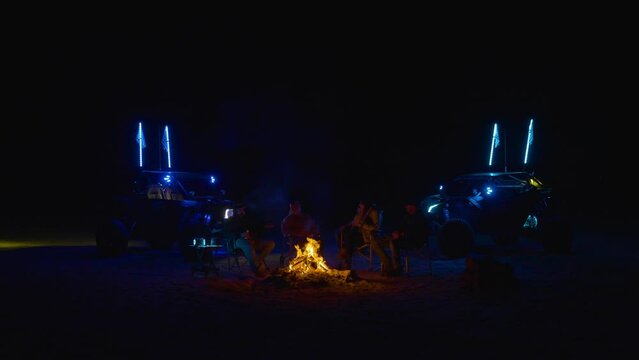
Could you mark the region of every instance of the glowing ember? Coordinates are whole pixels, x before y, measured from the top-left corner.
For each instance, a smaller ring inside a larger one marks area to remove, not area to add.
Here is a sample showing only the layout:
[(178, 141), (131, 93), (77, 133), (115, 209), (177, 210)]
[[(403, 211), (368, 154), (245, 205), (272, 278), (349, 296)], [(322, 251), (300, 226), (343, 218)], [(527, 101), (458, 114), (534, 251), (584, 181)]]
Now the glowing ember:
[(342, 271), (331, 269), (326, 263), (321, 255), (319, 255), (319, 242), (312, 238), (307, 238), (306, 246), (302, 249), (297, 245), (295, 245), (296, 253), (296, 257), (289, 262), (288, 273), (295, 273), (298, 275), (325, 274), (339, 276), (347, 276), (351, 271)]

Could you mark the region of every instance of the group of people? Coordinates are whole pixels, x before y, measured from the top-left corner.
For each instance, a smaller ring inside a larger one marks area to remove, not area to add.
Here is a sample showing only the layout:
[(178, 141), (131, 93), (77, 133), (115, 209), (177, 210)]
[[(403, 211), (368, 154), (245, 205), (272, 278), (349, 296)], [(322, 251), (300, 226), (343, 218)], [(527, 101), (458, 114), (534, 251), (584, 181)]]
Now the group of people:
[[(405, 212), (397, 228), (388, 234), (381, 231), (380, 214), (375, 205), (360, 199), (354, 218), (350, 222), (340, 227), (337, 236), (339, 253), (338, 254), (339, 263), (338, 267), (342, 269), (351, 269), (352, 259), (355, 249), (367, 243), (373, 252), (379, 257), (382, 269), (382, 274), (388, 276), (399, 276), (402, 270), (400, 256), (402, 250), (413, 250), (422, 248), (427, 242), (432, 230), (432, 225), (419, 209), (416, 203), (408, 202), (404, 205)], [(385, 248), (390, 249), (390, 256), (386, 253)]]
[[(401, 274), (400, 251), (406, 249), (419, 249), (425, 245), (432, 230), (432, 225), (415, 203), (406, 203), (404, 207), (405, 211), (401, 220), (395, 229), (387, 233), (381, 232), (380, 210), (373, 204), (361, 199), (358, 204), (353, 220), (338, 228), (337, 237), (339, 269), (351, 269), (352, 259), (355, 249), (367, 243), (381, 262), (383, 275), (396, 276)], [(275, 241), (264, 237), (264, 224), (244, 206), (238, 209), (236, 213), (226, 224), (225, 235), (231, 247), (242, 251), (257, 278), (269, 277), (270, 271), (264, 259), (275, 249)], [(286, 244), (291, 247), (295, 245), (303, 246), (309, 237), (320, 241), (320, 253), (325, 246), (320, 239), (320, 228), (314, 217), (304, 212), (300, 201), (294, 200), (289, 203), (289, 211), (280, 224), (281, 234)], [(282, 256), (286, 255), (283, 247)], [(390, 256), (385, 250), (390, 250)]]
[[(224, 233), (226, 242), (232, 251), (241, 251), (246, 258), (251, 269), (258, 278), (263, 278), (268, 276), (270, 272), (265, 260), (268, 255), (273, 251), (276, 245), (275, 241), (264, 236), (267, 227), (255, 212), (249, 210), (245, 205), (241, 205), (225, 224)], [(295, 200), (290, 202), (288, 215), (283, 219), (280, 225), (281, 232), (291, 249), (295, 245), (303, 245), (308, 237), (319, 239), (319, 227), (314, 218), (303, 212), (301, 202)]]

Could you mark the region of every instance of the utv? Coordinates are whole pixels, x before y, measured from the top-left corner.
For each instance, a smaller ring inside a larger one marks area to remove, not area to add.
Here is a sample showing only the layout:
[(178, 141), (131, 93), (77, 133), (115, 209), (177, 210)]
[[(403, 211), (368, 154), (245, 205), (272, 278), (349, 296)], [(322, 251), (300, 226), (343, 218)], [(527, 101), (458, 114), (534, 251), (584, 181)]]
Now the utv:
[(542, 243), (547, 251), (565, 253), (570, 251), (572, 244), (572, 232), (553, 194), (552, 189), (543, 185), (541, 181), (532, 174), (525, 172), (493, 172), (489, 173), (474, 173), (458, 176), (440, 187), (439, 193), (426, 197), (421, 204), (422, 211), (439, 225), (439, 243), (444, 255), (453, 258), (464, 257), (474, 245), (474, 234), (490, 235), (497, 245), (504, 245), (516, 243), (520, 235), (525, 234), (537, 237)]
[(157, 249), (168, 249), (178, 243), (184, 251), (189, 251), (194, 240), (209, 242), (217, 241), (223, 221), (232, 215), (237, 203), (224, 199), (224, 191), (218, 188), (214, 177), (198, 173), (167, 171), (150, 171), (142, 170), (133, 183), (131, 194), (116, 196), (106, 209), (106, 215), (99, 223), (95, 234), (97, 251), (100, 256), (118, 256), (125, 252), (130, 240), (142, 240), (148, 242), (151, 247)]

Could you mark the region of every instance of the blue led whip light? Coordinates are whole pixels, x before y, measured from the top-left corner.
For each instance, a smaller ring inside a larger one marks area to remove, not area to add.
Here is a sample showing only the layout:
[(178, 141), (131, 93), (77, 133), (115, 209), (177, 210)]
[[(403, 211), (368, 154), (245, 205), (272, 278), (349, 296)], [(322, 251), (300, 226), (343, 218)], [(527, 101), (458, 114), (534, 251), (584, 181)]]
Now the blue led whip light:
[(528, 134), (526, 148), (524, 160), (524, 164), (527, 164), (529, 151), (530, 144), (532, 143), (533, 139), (533, 119), (531, 119), (529, 125), (528, 130)]
[(497, 123), (495, 123), (494, 126), (493, 134), (492, 138), (490, 155), (489, 162), (489, 166), (493, 166), (492, 165), (494, 150), (499, 144), (498, 130)]

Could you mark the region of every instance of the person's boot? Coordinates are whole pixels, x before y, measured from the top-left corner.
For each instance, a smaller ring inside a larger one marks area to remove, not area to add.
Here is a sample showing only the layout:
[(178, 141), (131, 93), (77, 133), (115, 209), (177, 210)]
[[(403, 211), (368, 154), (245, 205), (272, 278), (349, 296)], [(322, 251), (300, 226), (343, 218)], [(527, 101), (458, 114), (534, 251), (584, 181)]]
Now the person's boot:
[(337, 256), (340, 261), (341, 262), (346, 260), (348, 256), (347, 257), (347, 253), (346, 249), (342, 248), (339, 251)]
[(351, 270), (348, 275), (346, 279), (347, 282), (354, 282), (360, 280), (360, 279), (357, 273), (353, 270)]
[(396, 262), (395, 261), (391, 261), (387, 263), (387, 265), (382, 266), (382, 270), (381, 272), (382, 276), (389, 277), (396, 277), (401, 275), (402, 271), (401, 266), (395, 266)]
[(398, 255), (394, 255), (392, 258), (392, 264), (393, 268), (402, 270), (401, 269), (401, 260), (399, 256)]
[(351, 270), (352, 261), (352, 257), (350, 257), (346, 259), (345, 264), (345, 270)]

